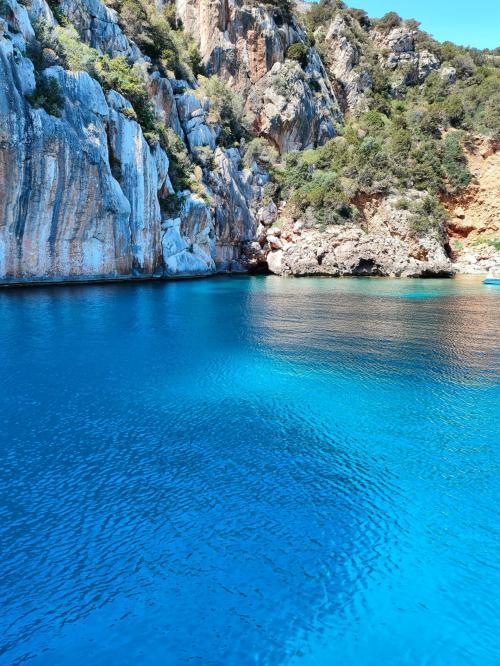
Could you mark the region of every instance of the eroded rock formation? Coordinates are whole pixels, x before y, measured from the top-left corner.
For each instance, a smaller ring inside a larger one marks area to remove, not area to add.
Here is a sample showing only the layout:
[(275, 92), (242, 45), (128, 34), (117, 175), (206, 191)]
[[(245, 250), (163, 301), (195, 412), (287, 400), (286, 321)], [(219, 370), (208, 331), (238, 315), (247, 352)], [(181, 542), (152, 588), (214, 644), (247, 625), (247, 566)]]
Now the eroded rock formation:
[[(397, 208), (398, 196), (392, 195), (387, 197), (374, 196), (359, 204), (363, 219), (361, 224), (328, 225), (320, 229), (301, 222), (285, 221), (283, 225), (275, 225), (276, 217), (271, 216), (260, 228), (260, 238), (245, 247), (250, 265), (258, 266), (265, 260), (270, 271), (275, 274), (300, 276), (313, 275), (336, 276), (351, 275), (405, 277), (415, 277), (431, 275), (448, 276), (453, 274), (454, 270), (444, 249), (446, 238), (444, 228), (437, 234), (419, 237), (412, 232), (410, 225), (410, 212)], [(420, 197), (421, 193), (415, 192), (414, 197)]]

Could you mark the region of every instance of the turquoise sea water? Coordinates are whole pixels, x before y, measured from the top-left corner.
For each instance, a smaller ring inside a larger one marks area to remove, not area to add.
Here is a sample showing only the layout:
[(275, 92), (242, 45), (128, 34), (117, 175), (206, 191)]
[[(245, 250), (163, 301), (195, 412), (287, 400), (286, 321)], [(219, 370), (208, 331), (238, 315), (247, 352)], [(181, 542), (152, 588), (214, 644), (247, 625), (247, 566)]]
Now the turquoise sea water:
[(500, 289), (472, 280), (397, 281), (366, 279), (287, 279), (259, 277), (182, 282), (0, 291), (0, 663), (44, 665), (232, 665), (369, 666), (497, 664), (499, 651), (498, 491), (500, 375)]

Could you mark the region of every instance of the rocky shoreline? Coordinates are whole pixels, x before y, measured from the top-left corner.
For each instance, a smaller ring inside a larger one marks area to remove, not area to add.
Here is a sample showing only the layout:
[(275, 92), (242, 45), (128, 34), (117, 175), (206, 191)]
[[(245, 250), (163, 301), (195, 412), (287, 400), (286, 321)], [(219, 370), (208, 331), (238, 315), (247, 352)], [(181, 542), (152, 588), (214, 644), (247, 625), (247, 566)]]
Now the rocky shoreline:
[[(205, 73), (213, 79), (172, 72), (138, 47), (116, 8), (119, 0), (63, 0), (49, 4), (44, 0), (3, 0), (0, 21), (0, 285), (165, 279), (264, 271), (281, 275), (362, 275), (408, 277), (452, 275), (456, 271), (486, 270), (500, 261), (500, 253), (490, 239), (498, 232), (498, 157), (475, 161), (475, 198), (461, 206), (448, 201), (452, 225), (439, 224), (418, 234), (412, 227), (410, 211), (400, 208), (400, 196), (390, 189), (356, 200), (357, 214), (337, 224), (321, 223), (307, 215), (292, 219), (285, 201), (277, 202), (273, 160), (285, 160), (287, 152), (314, 149), (335, 137), (346, 113), (364, 113), (373, 84), (352, 31), (363, 27), (340, 15), (315, 33), (326, 49), (322, 57), (298, 19), (272, 2), (187, 0), (168, 3), (184, 27), (176, 36), (196, 43)], [(404, 24), (385, 33), (375, 25), (363, 37), (367, 55), (376, 50), (379, 66), (392, 73), (395, 99), (407, 85), (422, 85), (432, 73), (451, 82), (457, 75), (415, 41), (414, 31)], [(251, 154), (252, 136), (224, 139), (237, 118), (220, 111), (233, 89), (242, 101), (241, 115), (254, 137), (276, 153), (270, 161)], [(426, 192), (414, 189), (405, 193), (413, 203), (423, 200)], [(207, 81), (212, 81), (220, 97), (208, 92)], [(132, 85), (135, 107), (124, 94)], [(483, 207), (488, 218), (474, 224)], [(481, 245), (484, 233), (490, 245)]]

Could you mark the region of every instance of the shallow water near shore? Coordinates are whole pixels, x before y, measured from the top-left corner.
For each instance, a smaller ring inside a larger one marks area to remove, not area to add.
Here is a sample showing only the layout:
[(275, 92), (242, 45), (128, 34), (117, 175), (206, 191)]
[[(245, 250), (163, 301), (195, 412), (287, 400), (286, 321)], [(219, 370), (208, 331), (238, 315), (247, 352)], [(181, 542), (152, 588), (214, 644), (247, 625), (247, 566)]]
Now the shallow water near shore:
[(246, 277), (184, 282), (21, 289), (0, 292), (0, 663), (62, 665), (245, 665), (370, 666), (495, 664), (498, 656), (498, 494), (500, 374), (500, 288), (483, 286), (480, 280), (293, 279)]

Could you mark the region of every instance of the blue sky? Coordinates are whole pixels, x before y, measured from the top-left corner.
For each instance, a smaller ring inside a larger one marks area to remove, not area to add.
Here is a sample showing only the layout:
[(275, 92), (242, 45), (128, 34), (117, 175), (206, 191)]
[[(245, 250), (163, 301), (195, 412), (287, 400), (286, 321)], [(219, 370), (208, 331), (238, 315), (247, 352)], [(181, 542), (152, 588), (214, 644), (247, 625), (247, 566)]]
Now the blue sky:
[(421, 28), (430, 33), (437, 39), (441, 41), (449, 40), (462, 45), (480, 48), (494, 48), (500, 46), (500, 0), (347, 0), (346, 4), (363, 9), (372, 17), (379, 17), (389, 11), (395, 11), (404, 18), (413, 18), (421, 22)]

